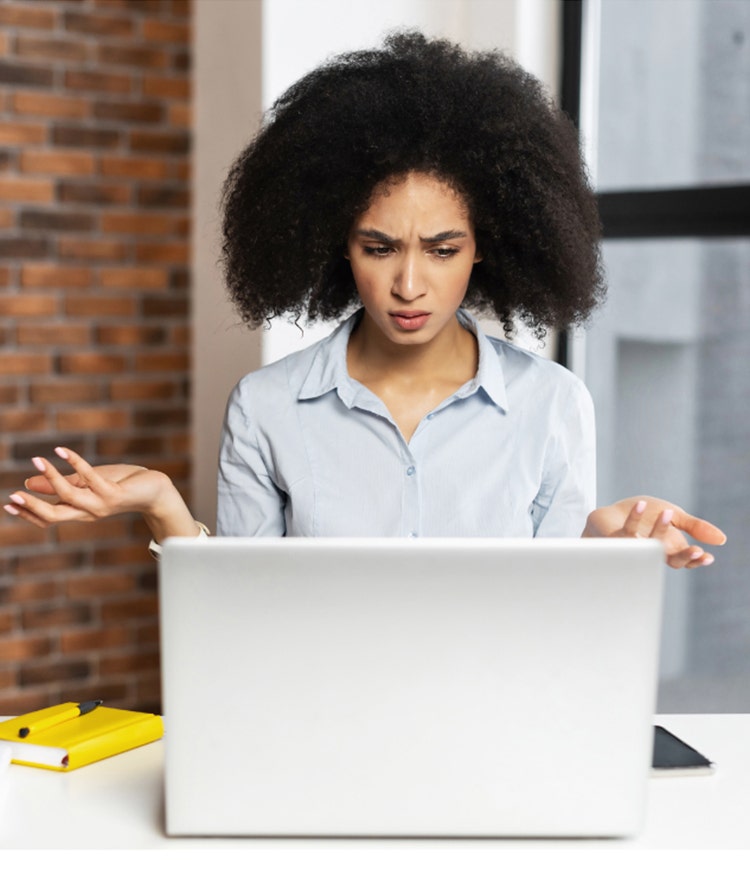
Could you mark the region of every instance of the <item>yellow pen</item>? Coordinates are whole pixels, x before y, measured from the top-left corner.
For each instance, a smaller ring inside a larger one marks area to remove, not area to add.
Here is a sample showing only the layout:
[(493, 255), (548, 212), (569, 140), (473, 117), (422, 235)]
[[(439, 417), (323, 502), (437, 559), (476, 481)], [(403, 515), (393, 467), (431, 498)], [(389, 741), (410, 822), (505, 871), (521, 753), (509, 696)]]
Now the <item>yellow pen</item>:
[(56, 725), (88, 713), (92, 711), (104, 702), (101, 699), (78, 703), (65, 703), (42, 710), (23, 716), (28, 723), (24, 726), (19, 728), (18, 737), (23, 738), (40, 732)]

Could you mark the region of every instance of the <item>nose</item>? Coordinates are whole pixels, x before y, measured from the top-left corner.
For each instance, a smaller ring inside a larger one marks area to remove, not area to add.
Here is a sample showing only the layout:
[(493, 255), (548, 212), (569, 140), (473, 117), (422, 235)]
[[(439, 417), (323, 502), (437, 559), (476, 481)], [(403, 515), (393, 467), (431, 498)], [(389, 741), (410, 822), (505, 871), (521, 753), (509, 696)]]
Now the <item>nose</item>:
[(392, 284), (392, 294), (406, 302), (411, 302), (426, 294), (426, 280), (420, 267), (418, 254), (406, 253), (399, 263), (398, 268)]

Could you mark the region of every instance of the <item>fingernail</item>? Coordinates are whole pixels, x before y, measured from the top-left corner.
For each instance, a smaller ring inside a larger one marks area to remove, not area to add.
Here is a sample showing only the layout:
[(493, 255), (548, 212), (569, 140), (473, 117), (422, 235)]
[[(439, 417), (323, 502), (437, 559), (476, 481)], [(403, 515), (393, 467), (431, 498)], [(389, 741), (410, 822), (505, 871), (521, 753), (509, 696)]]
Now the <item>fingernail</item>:
[(46, 469), (45, 463), (42, 459), (38, 457), (33, 457), (32, 461), (34, 465), (40, 472), (44, 473)]
[(714, 557), (710, 556), (706, 556), (706, 557), (701, 564), (704, 566), (711, 565), (714, 561)]
[(661, 523), (665, 525), (671, 523), (674, 513), (674, 511), (670, 509), (667, 509), (662, 512), (661, 517)]
[(699, 558), (703, 555), (703, 551), (704, 550), (698, 549), (694, 551), (693, 551), (690, 558), (694, 560)]
[(57, 455), (64, 460), (68, 460), (69, 456), (68, 452), (64, 448), (60, 447), (56, 447), (54, 450)]
[(13, 494), (9, 496), (11, 501), (19, 505), (23, 506), (25, 503), (25, 499), (21, 496), (17, 494)]
[(639, 500), (641, 501), (638, 501), (635, 507), (636, 512), (639, 514), (643, 513), (646, 507), (646, 502), (643, 500)]
[(14, 507), (11, 505), (7, 504), (5, 505), (4, 506), (4, 510), (11, 515), (15, 516), (19, 516), (19, 511)]

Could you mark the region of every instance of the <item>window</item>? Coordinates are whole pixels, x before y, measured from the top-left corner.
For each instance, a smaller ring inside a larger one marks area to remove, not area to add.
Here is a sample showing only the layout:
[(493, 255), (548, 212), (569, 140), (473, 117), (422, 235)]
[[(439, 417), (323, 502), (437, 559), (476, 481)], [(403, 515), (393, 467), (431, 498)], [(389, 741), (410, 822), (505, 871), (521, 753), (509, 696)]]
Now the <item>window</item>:
[[(664, 711), (748, 711), (750, 707), (750, 590), (746, 587), (749, 556), (750, 497), (745, 487), (750, 467), (750, 233), (750, 5), (744, 0), (588, 0), (565, 3), (565, 55), (577, 52), (577, 60), (566, 63), (568, 103), (581, 120), (582, 135), (599, 196), (604, 232), (604, 255), (609, 285), (608, 301), (587, 332), (577, 364), (594, 396), (599, 421), (599, 503), (642, 492), (665, 497), (719, 525), (730, 537), (727, 546), (717, 551), (717, 564), (697, 572), (668, 572), (659, 707)], [(572, 361), (570, 344), (560, 354)], [(576, 67), (582, 90), (575, 88)]]

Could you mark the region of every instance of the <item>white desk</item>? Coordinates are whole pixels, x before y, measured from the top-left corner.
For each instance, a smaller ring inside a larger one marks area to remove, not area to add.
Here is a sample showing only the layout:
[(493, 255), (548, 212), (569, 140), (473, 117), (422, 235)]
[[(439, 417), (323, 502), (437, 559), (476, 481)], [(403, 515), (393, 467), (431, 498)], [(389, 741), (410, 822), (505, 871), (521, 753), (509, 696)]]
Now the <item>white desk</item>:
[[(169, 839), (163, 832), (163, 740), (66, 774), (13, 765), (0, 775), (0, 849), (193, 849), (237, 848), (262, 850), (272, 842), (255, 839)], [(461, 847), (465, 855), (475, 849), (487, 853), (519, 847), (590, 848), (622, 850), (643, 849), (719, 848), (724, 849), (750, 848), (750, 715), (674, 715), (656, 717), (658, 722), (716, 762), (716, 772), (711, 776), (654, 778), (650, 782), (648, 814), (645, 832), (634, 840), (576, 841), (514, 841), (497, 840), (439, 841), (444, 859), (447, 849)], [(428, 850), (431, 841), (376, 841), (377, 848), (411, 848)], [(374, 847), (372, 841), (337, 841), (338, 848)], [(297, 844), (313, 855), (318, 842), (306, 840)]]

